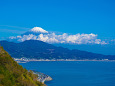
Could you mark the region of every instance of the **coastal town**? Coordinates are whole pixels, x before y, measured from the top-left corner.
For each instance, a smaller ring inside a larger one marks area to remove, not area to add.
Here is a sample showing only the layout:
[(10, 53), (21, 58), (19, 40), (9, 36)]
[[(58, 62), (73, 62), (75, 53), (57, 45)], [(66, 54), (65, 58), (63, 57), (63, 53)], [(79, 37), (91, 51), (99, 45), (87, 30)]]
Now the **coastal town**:
[(18, 63), (26, 63), (32, 61), (115, 61), (115, 60), (101, 59), (103, 60), (91, 59), (93, 60), (85, 59), (81, 60), (73, 59), (33, 59), (35, 58), (32, 59), (24, 57), (20, 58), (14, 58), (14, 60)]

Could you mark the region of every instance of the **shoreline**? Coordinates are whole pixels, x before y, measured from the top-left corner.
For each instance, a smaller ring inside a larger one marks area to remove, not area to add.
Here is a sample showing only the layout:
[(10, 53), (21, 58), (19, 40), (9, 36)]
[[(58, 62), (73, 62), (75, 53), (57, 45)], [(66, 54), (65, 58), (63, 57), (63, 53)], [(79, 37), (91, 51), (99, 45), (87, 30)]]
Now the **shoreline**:
[(58, 61), (115, 61), (115, 60), (30, 60), (26, 62), (37, 61), (47, 61), (45, 62), (52, 61), (52, 62), (55, 61), (53, 62)]
[(48, 61), (46, 62), (53, 61), (51, 62), (56, 61), (103, 61), (110, 62), (114, 62), (115, 60), (111, 60), (105, 59), (100, 60), (92, 59), (93, 60), (86, 59), (82, 60), (70, 59), (29, 59), (25, 58), (27, 59), (19, 58), (21, 59), (15, 58), (14, 59), (15, 61), (19, 63), (25, 63), (33, 61)]
[(38, 79), (37, 80), (42, 83), (44, 84), (46, 81), (50, 81), (53, 80), (50, 76), (40, 72), (34, 71), (32, 70), (34, 74), (37, 74), (38, 75)]

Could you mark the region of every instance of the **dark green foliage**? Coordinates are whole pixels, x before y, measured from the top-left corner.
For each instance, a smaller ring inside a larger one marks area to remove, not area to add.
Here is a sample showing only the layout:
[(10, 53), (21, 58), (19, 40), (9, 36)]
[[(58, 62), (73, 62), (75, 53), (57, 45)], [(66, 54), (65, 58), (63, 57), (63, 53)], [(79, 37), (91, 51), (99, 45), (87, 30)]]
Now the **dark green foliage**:
[(0, 86), (43, 86), (45, 85), (37, 81), (37, 75), (33, 74), (33, 72), (31, 71), (29, 72), (12, 59), (10, 55), (5, 51), (4, 50), (1, 46), (0, 49)]
[(0, 41), (0, 43), (4, 48), (7, 52), (9, 52), (10, 55), (15, 58), (19, 58), (23, 57), (30, 58), (41, 59), (39, 58), (46, 59), (54, 59), (52, 58), (59, 59), (104, 59), (115, 60), (115, 55), (111, 56), (113, 55), (105, 55), (93, 53), (84, 51), (76, 50), (78, 49), (72, 50), (70, 50), (66, 48), (61, 47), (57, 47), (50, 44), (48, 44), (44, 42), (36, 40), (27, 40), (29, 41), (25, 41), (20, 43), (16, 43), (4, 41)]

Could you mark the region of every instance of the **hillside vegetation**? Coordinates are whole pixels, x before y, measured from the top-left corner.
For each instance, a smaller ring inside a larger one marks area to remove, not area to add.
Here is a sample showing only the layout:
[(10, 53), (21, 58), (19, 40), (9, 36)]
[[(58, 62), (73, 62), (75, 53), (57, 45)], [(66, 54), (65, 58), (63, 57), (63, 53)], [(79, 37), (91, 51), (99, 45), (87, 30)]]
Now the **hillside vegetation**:
[(32, 73), (34, 72), (31, 71), (29, 72), (20, 65), (15, 62), (11, 56), (3, 49), (4, 48), (0, 46), (0, 86), (43, 86), (45, 85), (37, 81), (38, 76)]

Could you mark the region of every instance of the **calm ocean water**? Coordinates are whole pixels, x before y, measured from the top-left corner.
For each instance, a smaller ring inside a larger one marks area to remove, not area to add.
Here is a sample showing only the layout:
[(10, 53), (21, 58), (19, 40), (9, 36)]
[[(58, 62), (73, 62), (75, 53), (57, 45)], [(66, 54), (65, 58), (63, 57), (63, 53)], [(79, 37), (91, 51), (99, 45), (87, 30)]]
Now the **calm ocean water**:
[(21, 63), (19, 64), (23, 66), (23, 67), (28, 69), (29, 70), (33, 70), (41, 72), (46, 74), (52, 77), (53, 79), (53, 80), (45, 83), (49, 86), (115, 86), (115, 62), (99, 61), (59, 61), (53, 62), (39, 61), (41, 62), (37, 61), (39, 62), (31, 62), (25, 63)]

